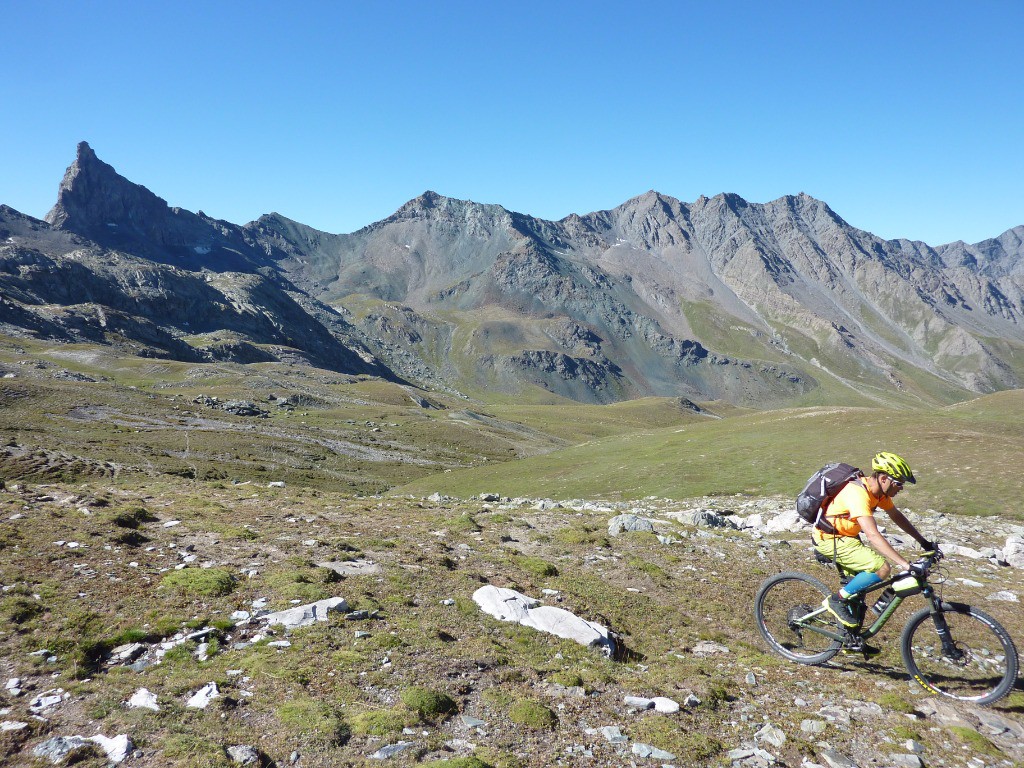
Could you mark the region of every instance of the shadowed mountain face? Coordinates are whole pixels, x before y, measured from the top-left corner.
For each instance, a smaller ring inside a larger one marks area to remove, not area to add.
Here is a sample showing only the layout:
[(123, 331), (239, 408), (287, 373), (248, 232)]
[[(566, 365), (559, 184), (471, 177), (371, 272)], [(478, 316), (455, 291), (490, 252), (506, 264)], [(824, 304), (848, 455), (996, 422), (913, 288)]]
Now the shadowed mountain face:
[[(647, 395), (670, 395), (762, 406), (795, 402), (946, 401), (972, 393), (1019, 387), (1024, 376), (1024, 226), (976, 245), (886, 241), (851, 227), (822, 202), (802, 194), (756, 205), (728, 193), (686, 204), (651, 191), (610, 210), (550, 222), (485, 205), (424, 193), (388, 218), (349, 235), (327, 234), (272, 213), (242, 227), (171, 207), (144, 188), (122, 178), (82, 143), (45, 224), (4, 209), (0, 226), (8, 231), (0, 248), (0, 321), (40, 336), (52, 335), (62, 313), (77, 312), (75, 325), (103, 339), (100, 322), (79, 307), (84, 302), (140, 324), (136, 337), (166, 333), (170, 339), (156, 346), (171, 357), (210, 352), (188, 335), (226, 330), (251, 348), (246, 355), (274, 355), (269, 345), (302, 350), (301, 358), (339, 370), (385, 371), (369, 353), (407, 379), (464, 392), (544, 393), (593, 403)], [(30, 275), (53, 269), (84, 294), (44, 287)], [(23, 262), (47, 258), (60, 263), (33, 271)]]
[(191, 361), (229, 360), (239, 362), (293, 361), (341, 372), (394, 378), (394, 374), (361, 344), (359, 333), (338, 313), (292, 285), (241, 228), (168, 206), (151, 192), (120, 177), (83, 142), (61, 185), (58, 201), (44, 223), (0, 205), (0, 330), (13, 335), (24, 334), (68, 342), (81, 341), (115, 344), (134, 354)]

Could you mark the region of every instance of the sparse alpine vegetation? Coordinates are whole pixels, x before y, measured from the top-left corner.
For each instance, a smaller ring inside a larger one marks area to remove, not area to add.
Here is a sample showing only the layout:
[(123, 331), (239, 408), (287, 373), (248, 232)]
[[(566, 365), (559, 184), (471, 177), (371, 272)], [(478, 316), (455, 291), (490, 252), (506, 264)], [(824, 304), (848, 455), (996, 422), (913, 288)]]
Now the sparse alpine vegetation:
[[(971, 759), (1020, 762), (1022, 691), (986, 712), (943, 705), (910, 684), (899, 660), (896, 625), (880, 636), (884, 654), (870, 663), (843, 656), (822, 669), (791, 665), (767, 653), (751, 621), (750, 604), (760, 579), (779, 570), (807, 569), (825, 581), (834, 577), (811, 558), (804, 533), (778, 526), (790, 513), (788, 498), (731, 496), (633, 501), (522, 499), (486, 494), (491, 500), (357, 495), (320, 490), (206, 483), (196, 507), (196, 481), (174, 478), (134, 483), (126, 476), (116, 483), (38, 484), (10, 482), (0, 496), (0, 524), (10, 544), (0, 552), (5, 619), (0, 644), (10, 682), (0, 746), (6, 765), (34, 766), (33, 751), (55, 735), (127, 736), (135, 748), (171, 765), (229, 766), (233, 755), (256, 754), (266, 761), (324, 766), (393, 760), (400, 764), (512, 767), (549, 764), (553, 753), (613, 765), (629, 759), (692, 766), (737, 762), (750, 767), (769, 753), (779, 765), (855, 757), (882, 762), (921, 751), (928, 764), (958, 766)], [(983, 523), (923, 510), (914, 516), (926, 532), (948, 543), (947, 596), (983, 605), (1021, 640), (1024, 624), (1013, 600), (1024, 593), (1024, 568), (995, 564), (995, 551), (1022, 529), (993, 516)], [(537, 599), (613, 629), (620, 649), (613, 659), (577, 643), (483, 614), (468, 597), (483, 583), (512, 584)], [(315, 597), (343, 598), (346, 606), (293, 625), (269, 625), (262, 615), (296, 608), (295, 584), (317, 584)], [(147, 545), (107, 543), (111, 517), (145, 507), (137, 528)], [(627, 511), (652, 522), (657, 533), (592, 536)], [(644, 709), (628, 702), (656, 698), (676, 708)], [(438, 528), (436, 523), (470, 516), (477, 525)], [(252, 530), (256, 537), (224, 538), (214, 530)], [(590, 533), (576, 540), (557, 533), (577, 527)], [(34, 712), (48, 718), (48, 731), (32, 725)], [(359, 557), (340, 560), (355, 543)], [(281, 578), (294, 571), (306, 582)]]

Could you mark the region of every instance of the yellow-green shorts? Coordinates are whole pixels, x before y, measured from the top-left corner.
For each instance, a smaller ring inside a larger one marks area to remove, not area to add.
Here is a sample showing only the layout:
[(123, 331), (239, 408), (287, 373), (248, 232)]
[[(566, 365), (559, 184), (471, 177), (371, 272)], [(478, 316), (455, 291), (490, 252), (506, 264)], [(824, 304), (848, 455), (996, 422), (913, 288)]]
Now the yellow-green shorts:
[(823, 536), (815, 529), (812, 534), (812, 539), (818, 552), (830, 559), (834, 557), (838, 565), (843, 569), (852, 573), (869, 572), (876, 572), (886, 564), (886, 560), (872, 548), (862, 542), (859, 537), (842, 536), (834, 538), (830, 536)]

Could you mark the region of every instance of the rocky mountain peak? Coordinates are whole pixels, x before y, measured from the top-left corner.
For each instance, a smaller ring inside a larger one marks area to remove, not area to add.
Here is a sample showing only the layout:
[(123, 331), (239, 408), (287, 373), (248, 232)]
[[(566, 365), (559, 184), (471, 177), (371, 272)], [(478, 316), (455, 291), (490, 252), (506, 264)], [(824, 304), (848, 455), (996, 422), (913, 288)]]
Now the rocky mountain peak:
[(73, 231), (102, 243), (109, 239), (110, 230), (127, 226), (136, 230), (140, 237), (151, 237), (155, 232), (157, 221), (165, 216), (169, 208), (166, 202), (141, 185), (135, 184), (118, 174), (113, 167), (99, 159), (88, 143), (84, 141), (78, 144), (76, 159), (68, 168), (59, 188), (57, 202), (45, 218), (47, 222), (60, 228)]
[(60, 185), (56, 204), (46, 216), (46, 221), (56, 228), (82, 236), (104, 247), (130, 253), (191, 270), (200, 270), (252, 272), (265, 265), (267, 256), (262, 247), (254, 245), (241, 227), (173, 206), (142, 185), (129, 181), (108, 164), (100, 160), (89, 144), (83, 141), (78, 145), (76, 159), (68, 168)]

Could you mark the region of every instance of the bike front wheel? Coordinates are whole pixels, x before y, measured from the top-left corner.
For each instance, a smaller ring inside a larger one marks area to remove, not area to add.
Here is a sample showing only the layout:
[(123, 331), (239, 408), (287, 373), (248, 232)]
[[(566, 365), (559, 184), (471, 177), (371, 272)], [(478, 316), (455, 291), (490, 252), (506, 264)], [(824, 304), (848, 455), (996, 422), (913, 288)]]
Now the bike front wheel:
[[(933, 617), (931, 608), (925, 608), (911, 616), (901, 636), (901, 651), (904, 664), (914, 679), (928, 691), (950, 698), (982, 705), (993, 704), (1009, 694), (1015, 684), (1018, 668), (1017, 651), (1008, 633), (997, 621), (980, 610), (967, 605), (943, 603), (940, 612)], [(946, 627), (949, 634), (945, 641), (941, 634)]]
[(758, 630), (773, 652), (791, 661), (806, 664), (821, 664), (833, 658), (841, 649), (841, 642), (816, 630), (821, 630), (841, 635), (843, 630), (834, 617), (822, 610), (822, 602), (831, 592), (821, 581), (805, 574), (794, 572), (783, 572), (769, 578), (762, 583), (755, 600), (755, 614)]

